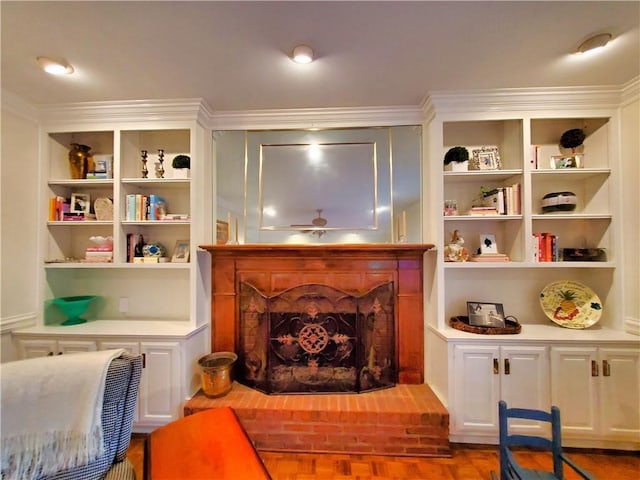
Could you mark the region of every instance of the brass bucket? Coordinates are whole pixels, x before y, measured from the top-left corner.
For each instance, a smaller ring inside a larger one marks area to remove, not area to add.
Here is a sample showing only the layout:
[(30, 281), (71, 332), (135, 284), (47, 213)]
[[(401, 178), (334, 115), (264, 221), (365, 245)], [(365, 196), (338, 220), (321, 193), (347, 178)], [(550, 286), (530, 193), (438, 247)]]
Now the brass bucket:
[(208, 354), (197, 360), (201, 370), (201, 384), (203, 392), (207, 397), (214, 398), (223, 396), (230, 392), (232, 388), (232, 369), (233, 365), (237, 359), (237, 355), (232, 352), (220, 352)]

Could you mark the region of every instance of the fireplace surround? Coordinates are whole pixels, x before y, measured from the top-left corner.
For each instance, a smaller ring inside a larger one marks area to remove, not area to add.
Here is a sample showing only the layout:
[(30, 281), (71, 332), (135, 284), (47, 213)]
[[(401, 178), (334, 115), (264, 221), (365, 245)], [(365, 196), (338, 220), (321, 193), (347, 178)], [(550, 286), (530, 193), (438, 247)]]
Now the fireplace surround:
[[(250, 365), (257, 360), (264, 362), (272, 344), (276, 349), (289, 342), (289, 357), (304, 356), (307, 379), (322, 362), (312, 355), (319, 345), (334, 342), (331, 348), (337, 350), (340, 346), (341, 335), (349, 336), (350, 332), (337, 334), (333, 327), (336, 321), (349, 323), (347, 317), (340, 319), (320, 308), (315, 315), (324, 317), (316, 322), (306, 308), (335, 302), (344, 297), (354, 319), (353, 328), (358, 329), (358, 316), (362, 322), (383, 305), (389, 320), (384, 327), (393, 329), (392, 342), (387, 349), (378, 345), (380, 354), (371, 356), (371, 346), (361, 346), (354, 358), (358, 378), (364, 369), (374, 371), (384, 382), (373, 386), (378, 389), (392, 383), (419, 384), (424, 382), (423, 255), (434, 246), (427, 244), (356, 244), (322, 245), (247, 244), (243, 245), (202, 245), (212, 256), (212, 307), (211, 344), (213, 352), (234, 351), (242, 360), (243, 375), (251, 377)], [(249, 342), (242, 316), (271, 299), (275, 306), (266, 318), (268, 325), (274, 323), (282, 329), (262, 345), (262, 352)], [(253, 385), (261, 390), (267, 384), (266, 377), (259, 376), (261, 366), (254, 372)], [(299, 324), (292, 326), (282, 326), (284, 317)], [(338, 308), (338, 313), (345, 313), (348, 309)], [(390, 366), (384, 373), (379, 368), (384, 366)], [(362, 311), (358, 311), (358, 301), (362, 302)], [(291, 302), (299, 304), (291, 311)], [(300, 342), (305, 343), (306, 350), (300, 347)], [(381, 291), (392, 293), (382, 296)], [(380, 304), (374, 306), (376, 298)]]

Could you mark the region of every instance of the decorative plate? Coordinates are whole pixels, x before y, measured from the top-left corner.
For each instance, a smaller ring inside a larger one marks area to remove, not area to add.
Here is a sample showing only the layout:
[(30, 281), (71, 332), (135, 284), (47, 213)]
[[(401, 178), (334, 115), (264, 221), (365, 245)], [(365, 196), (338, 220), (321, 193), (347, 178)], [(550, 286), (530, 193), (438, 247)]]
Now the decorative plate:
[(588, 287), (578, 282), (572, 281), (557, 281), (547, 285), (540, 294), (540, 303), (545, 315), (555, 323), (563, 327), (577, 329), (584, 329), (590, 327), (599, 321), (602, 313), (602, 304), (598, 296)]
[(164, 255), (165, 251), (164, 247), (158, 243), (148, 243), (143, 246), (142, 250), (143, 252), (143, 256), (148, 257), (161, 257)]

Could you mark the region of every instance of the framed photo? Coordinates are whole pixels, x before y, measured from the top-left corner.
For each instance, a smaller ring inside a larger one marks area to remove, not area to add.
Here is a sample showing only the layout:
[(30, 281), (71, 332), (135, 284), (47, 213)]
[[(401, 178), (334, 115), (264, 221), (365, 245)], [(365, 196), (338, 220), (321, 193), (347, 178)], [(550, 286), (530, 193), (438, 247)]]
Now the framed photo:
[(559, 169), (578, 168), (582, 168), (583, 163), (582, 160), (582, 154), (566, 155), (557, 155), (551, 156), (550, 163), (551, 169)]
[(472, 152), (473, 156), (472, 165), (474, 169), (481, 170), (496, 170), (502, 168), (498, 147), (493, 146), (489, 147), (482, 147), (479, 149), (473, 149)]
[(72, 193), (71, 197), (70, 212), (77, 213), (81, 213), (87, 216), (90, 212), (90, 194)]
[(474, 326), (491, 327), (505, 327), (505, 322), (503, 305), (498, 303), (471, 302), (467, 302), (467, 308), (468, 312), (469, 324)]
[(188, 240), (178, 240), (175, 245), (174, 251), (172, 259), (172, 263), (185, 263), (189, 262), (190, 245)]
[(495, 235), (491, 234), (480, 234), (480, 254), (495, 254), (499, 253), (495, 237)]
[(216, 244), (221, 245), (227, 244), (229, 240), (229, 226), (228, 222), (219, 220), (216, 223)]

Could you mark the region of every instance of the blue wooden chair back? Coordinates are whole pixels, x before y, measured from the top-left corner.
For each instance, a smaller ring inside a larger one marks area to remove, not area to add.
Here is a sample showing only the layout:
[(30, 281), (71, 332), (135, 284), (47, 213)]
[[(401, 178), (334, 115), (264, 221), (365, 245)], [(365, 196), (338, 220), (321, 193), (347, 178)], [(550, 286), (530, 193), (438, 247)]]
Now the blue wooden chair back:
[[(591, 475), (581, 469), (563, 454), (562, 449), (560, 411), (557, 406), (552, 406), (550, 413), (539, 410), (519, 408), (508, 408), (506, 402), (501, 400), (499, 404), (500, 480), (518, 480), (549, 479), (564, 480), (563, 467), (565, 463), (573, 469), (583, 478), (589, 480), (596, 480)], [(553, 473), (521, 468), (510, 449), (515, 446), (533, 447), (550, 451), (553, 458)], [(508, 429), (508, 418), (516, 418), (551, 423), (551, 439), (532, 435), (510, 435)]]

